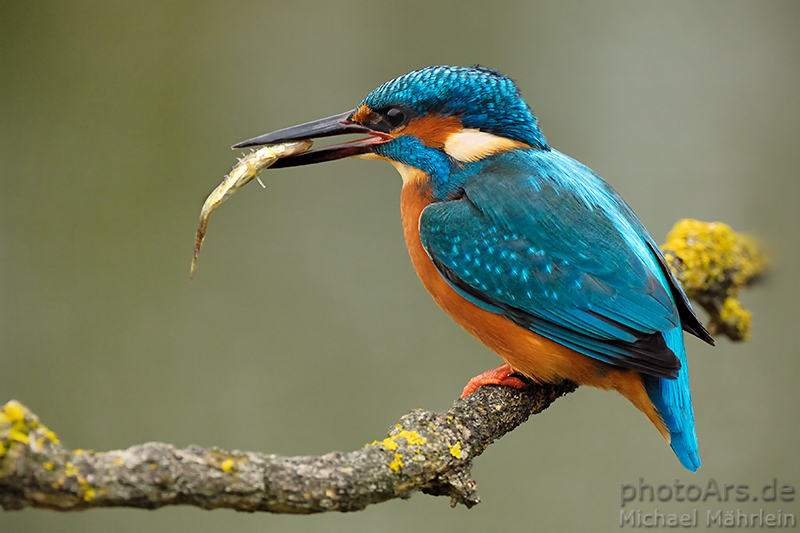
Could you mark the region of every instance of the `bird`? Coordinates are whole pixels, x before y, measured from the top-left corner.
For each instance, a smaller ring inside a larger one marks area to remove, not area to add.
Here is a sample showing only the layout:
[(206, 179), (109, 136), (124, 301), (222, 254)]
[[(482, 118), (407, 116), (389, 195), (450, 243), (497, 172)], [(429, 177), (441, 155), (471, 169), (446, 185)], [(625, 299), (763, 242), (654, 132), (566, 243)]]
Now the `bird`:
[(472, 379), (464, 389), (463, 397), (488, 384), (522, 387), (528, 382), (543, 383), (572, 382), (621, 393), (654, 424), (685, 468), (695, 472), (700, 464), (683, 335), (685, 331), (712, 345), (714, 340), (698, 318), (650, 234), (622, 197), (593, 170), (549, 146), (533, 113), (513, 80), (492, 68), (436, 66), (416, 70), (389, 81), (370, 92), (354, 110), (261, 135), (234, 145), (233, 149), (350, 134), (367, 136), (279, 159), (271, 168), (286, 168), (353, 157), (389, 161), (402, 176), (401, 205), (402, 226), (411, 261), (421, 281), (438, 305), (456, 322), (504, 360), (503, 364)]

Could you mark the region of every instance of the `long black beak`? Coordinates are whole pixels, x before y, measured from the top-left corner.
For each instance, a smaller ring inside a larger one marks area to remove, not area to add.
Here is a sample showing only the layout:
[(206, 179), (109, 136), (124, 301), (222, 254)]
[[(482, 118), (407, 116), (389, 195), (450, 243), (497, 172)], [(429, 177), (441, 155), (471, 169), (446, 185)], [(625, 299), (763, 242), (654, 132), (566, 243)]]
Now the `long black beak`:
[(269, 133), (235, 144), (231, 147), (235, 149), (309, 139), (313, 139), (348, 134), (365, 134), (371, 136), (365, 139), (330, 146), (279, 159), (269, 168), (281, 168), (304, 165), (372, 153), (374, 145), (389, 141), (391, 137), (382, 132), (378, 132), (362, 125), (351, 122), (354, 111), (348, 112)]

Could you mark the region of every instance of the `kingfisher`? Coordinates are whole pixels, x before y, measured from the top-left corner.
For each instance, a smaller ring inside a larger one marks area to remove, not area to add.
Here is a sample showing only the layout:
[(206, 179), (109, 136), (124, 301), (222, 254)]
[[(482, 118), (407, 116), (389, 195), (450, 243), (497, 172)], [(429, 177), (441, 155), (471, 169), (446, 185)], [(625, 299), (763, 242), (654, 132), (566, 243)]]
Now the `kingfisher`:
[(688, 375), (683, 330), (713, 345), (713, 338), (699, 320), (652, 237), (628, 205), (613, 188), (588, 167), (548, 146), (532, 111), (511, 79), (486, 67), (435, 66), (417, 70), (387, 82), (368, 94), (355, 110), (265, 134), (233, 145), (240, 148), (356, 133), (366, 138), (335, 144), (280, 159), (271, 168), (291, 167), (351, 157), (389, 161), (402, 175), (401, 214), (405, 240), (413, 266), (429, 294), (451, 318), (502, 358), (505, 363), (470, 380), (462, 397), (487, 384), (523, 387), (525, 382), (553, 383), (565, 380), (621, 393), (653, 423), (686, 469), (696, 471), (700, 464)]

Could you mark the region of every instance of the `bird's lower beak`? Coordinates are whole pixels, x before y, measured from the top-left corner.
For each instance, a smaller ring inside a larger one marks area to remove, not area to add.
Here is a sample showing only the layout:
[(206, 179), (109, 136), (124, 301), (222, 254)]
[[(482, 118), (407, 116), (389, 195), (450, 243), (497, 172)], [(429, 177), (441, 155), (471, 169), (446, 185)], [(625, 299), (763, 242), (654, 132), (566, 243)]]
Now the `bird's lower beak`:
[(351, 122), (354, 111), (349, 111), (345, 113), (268, 133), (233, 145), (233, 149), (311, 139), (348, 134), (360, 134), (371, 135), (368, 138), (329, 146), (282, 158), (275, 162), (271, 168), (279, 168), (304, 165), (372, 153), (374, 145), (389, 141), (391, 137), (384, 133), (375, 131), (365, 126)]

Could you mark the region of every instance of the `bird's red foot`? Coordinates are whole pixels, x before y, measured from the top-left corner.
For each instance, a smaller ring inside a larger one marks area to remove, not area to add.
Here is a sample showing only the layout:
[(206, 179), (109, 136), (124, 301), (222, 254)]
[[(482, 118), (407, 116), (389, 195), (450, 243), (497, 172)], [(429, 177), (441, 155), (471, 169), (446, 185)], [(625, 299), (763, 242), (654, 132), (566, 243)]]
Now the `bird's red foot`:
[(471, 379), (464, 388), (461, 397), (461, 399), (471, 394), (480, 387), (484, 385), (499, 385), (510, 386), (519, 389), (523, 388), (525, 384), (522, 380), (517, 377), (512, 376), (514, 373), (513, 369), (507, 363), (489, 370)]

